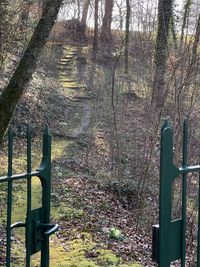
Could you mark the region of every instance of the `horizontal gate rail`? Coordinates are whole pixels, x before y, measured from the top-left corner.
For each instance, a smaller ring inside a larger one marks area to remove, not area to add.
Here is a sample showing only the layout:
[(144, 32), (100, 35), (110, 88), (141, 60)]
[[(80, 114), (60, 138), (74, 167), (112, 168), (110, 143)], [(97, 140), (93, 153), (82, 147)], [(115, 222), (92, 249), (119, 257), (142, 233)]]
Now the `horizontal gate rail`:
[[(45, 130), (43, 136), (43, 150), (41, 163), (36, 171), (32, 171), (32, 155), (31, 151), (32, 147), (31, 140), (32, 139), (30, 130), (28, 127), (26, 136), (27, 142), (27, 173), (13, 174), (13, 133), (12, 129), (9, 129), (8, 134), (8, 169), (7, 176), (0, 176), (0, 183), (7, 183), (7, 209), (6, 232), (6, 267), (11, 267), (11, 237), (12, 229), (20, 227), (25, 227), (26, 267), (31, 267), (31, 255), (41, 251), (41, 260), (40, 267), (49, 267), (49, 236), (56, 232), (59, 225), (50, 223), (50, 204), (51, 182), (51, 136), (47, 127)], [(13, 182), (19, 180), (26, 180), (27, 184), (27, 201), (26, 222), (16, 222), (11, 225), (12, 211), (12, 200)], [(42, 190), (42, 204), (40, 208), (32, 210), (32, 176), (40, 178)]]
[[(18, 174), (10, 176), (11, 177), (7, 176), (1, 176), (0, 179), (0, 183), (3, 182), (8, 182), (10, 180), (15, 181), (17, 180), (28, 179), (27, 175), (28, 177), (27, 173), (21, 173), (23, 174)], [(36, 176), (38, 177), (40, 174), (40, 172), (38, 171), (34, 172), (33, 172), (29, 174), (31, 177)]]

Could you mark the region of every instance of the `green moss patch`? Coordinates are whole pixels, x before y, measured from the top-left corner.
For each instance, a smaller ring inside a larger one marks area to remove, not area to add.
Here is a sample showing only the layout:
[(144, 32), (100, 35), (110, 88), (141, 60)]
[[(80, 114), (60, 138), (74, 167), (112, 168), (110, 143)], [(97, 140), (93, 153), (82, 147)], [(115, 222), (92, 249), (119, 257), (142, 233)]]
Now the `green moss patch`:
[[(134, 263), (128, 264), (123, 264), (121, 258), (115, 255), (112, 251), (106, 249), (100, 248), (102, 249), (95, 249), (99, 246), (92, 241), (91, 235), (87, 233), (82, 233), (80, 238), (75, 239), (71, 241), (69, 241), (63, 246), (60, 245), (52, 246), (50, 253), (50, 266), (52, 267), (56, 266), (57, 267), (109, 267), (113, 266), (124, 267), (140, 267), (142, 266)], [(38, 265), (33, 265), (35, 267)]]

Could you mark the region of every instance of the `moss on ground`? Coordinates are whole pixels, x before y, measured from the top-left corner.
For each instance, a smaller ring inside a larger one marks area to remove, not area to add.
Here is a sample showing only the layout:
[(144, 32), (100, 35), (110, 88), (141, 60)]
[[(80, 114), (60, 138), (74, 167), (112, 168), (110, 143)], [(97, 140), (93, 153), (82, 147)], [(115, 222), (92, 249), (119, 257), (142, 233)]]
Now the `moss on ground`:
[(52, 219), (56, 221), (61, 220), (69, 220), (76, 219), (82, 217), (84, 213), (82, 209), (78, 209), (72, 208), (68, 206), (65, 205), (67, 204), (62, 202), (58, 205), (60, 206), (52, 206), (51, 213), (51, 215)]
[[(99, 249), (95, 249), (98, 247), (97, 244), (92, 241), (92, 236), (88, 233), (79, 233), (81, 237), (67, 242), (64, 245), (55, 240), (55, 238), (51, 241), (50, 258), (50, 267), (106, 267), (110, 267), (114, 266), (119, 267), (142, 267), (136, 263), (132, 263), (126, 264), (122, 262), (121, 258), (117, 256), (111, 251), (103, 248)], [(37, 267), (38, 265), (39, 259), (38, 255), (34, 255), (32, 262), (32, 267)], [(90, 257), (91, 251), (96, 256)]]

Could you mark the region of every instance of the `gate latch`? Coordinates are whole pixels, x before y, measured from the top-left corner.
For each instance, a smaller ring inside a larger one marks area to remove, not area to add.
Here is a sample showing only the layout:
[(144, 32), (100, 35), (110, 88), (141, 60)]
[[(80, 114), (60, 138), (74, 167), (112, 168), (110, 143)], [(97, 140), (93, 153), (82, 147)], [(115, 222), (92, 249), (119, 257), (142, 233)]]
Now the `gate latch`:
[(49, 236), (53, 234), (57, 231), (59, 226), (57, 225), (59, 224), (50, 224), (52, 223), (47, 224), (39, 222), (38, 225), (38, 227), (42, 229), (44, 232), (45, 230), (44, 234), (45, 236)]
[(31, 213), (31, 255), (36, 253), (40, 251), (41, 250), (42, 242), (46, 236), (47, 237), (48, 237), (53, 234), (58, 230), (58, 224), (46, 223), (42, 223), (42, 208), (37, 208), (39, 209), (32, 210)]

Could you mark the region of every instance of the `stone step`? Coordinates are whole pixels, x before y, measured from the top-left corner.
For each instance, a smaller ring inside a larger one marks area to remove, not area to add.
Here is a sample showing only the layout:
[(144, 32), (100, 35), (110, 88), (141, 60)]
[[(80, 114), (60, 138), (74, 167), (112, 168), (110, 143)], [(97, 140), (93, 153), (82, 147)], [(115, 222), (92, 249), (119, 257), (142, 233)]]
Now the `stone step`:
[(56, 70), (65, 72), (68, 71), (72, 71), (72, 68), (68, 67), (70, 68), (63, 67), (65, 68), (57, 67), (56, 66)]
[(59, 76), (59, 81), (65, 83), (65, 82), (68, 83), (74, 83), (78, 84), (79, 83), (77, 79), (77, 77), (68, 75), (63, 75)]
[(75, 55), (65, 55), (67, 56), (62, 56), (62, 60), (63, 59), (69, 60), (76, 59)]
[(78, 83), (78, 80), (76, 80), (70, 79), (68, 80), (64, 79), (66, 80), (62, 79), (59, 79), (60, 82), (67, 83)]
[(73, 62), (69, 61), (62, 61), (57, 64), (60, 66), (73, 66)]
[(66, 81), (70, 80), (77, 81), (77, 77), (74, 73), (70, 73), (70, 75), (66, 75), (66, 72), (62, 73), (59, 73), (59, 78), (62, 80), (66, 80)]
[(66, 61), (62, 61), (64, 62), (60, 61), (57, 65), (62, 66), (69, 66), (70, 64), (70, 62)]
[[(73, 90), (77, 90), (86, 89), (86, 87), (84, 86), (79, 85), (75, 86), (69, 85), (70, 86), (66, 86), (68, 85), (64, 86), (64, 88)], [(62, 82), (61, 81), (61, 83), (62, 83)]]

